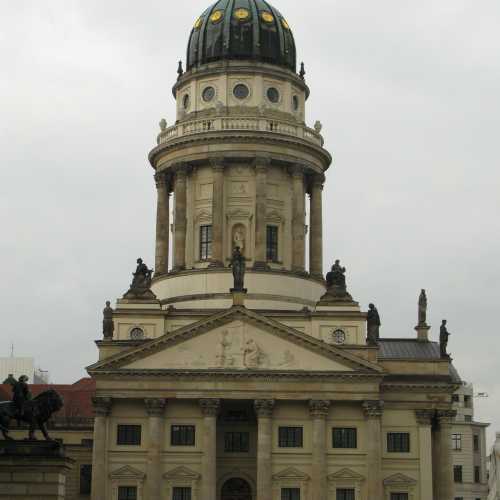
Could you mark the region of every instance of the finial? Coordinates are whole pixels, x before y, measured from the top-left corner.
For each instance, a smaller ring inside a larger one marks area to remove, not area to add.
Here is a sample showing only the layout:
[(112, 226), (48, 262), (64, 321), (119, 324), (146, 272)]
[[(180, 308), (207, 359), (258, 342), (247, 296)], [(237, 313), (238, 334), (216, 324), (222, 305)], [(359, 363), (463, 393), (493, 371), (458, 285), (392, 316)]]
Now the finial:
[(177, 69), (178, 76), (178, 80), (182, 76), (184, 72), (183, 67), (182, 61), (179, 61), (178, 66), (178, 71)]
[(299, 75), (302, 80), (305, 80), (306, 71), (305, 70), (305, 65), (303, 61), (301, 64), (301, 69)]
[(163, 117), (159, 123), (160, 128), (161, 132), (164, 132), (166, 130), (167, 126), (167, 122)]

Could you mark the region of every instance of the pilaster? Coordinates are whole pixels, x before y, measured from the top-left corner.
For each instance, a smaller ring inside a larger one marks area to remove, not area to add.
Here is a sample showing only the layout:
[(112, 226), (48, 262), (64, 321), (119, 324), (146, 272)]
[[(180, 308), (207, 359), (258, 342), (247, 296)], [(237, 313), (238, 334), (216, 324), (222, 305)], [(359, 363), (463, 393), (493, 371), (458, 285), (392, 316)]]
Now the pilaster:
[(272, 416), (275, 403), (274, 400), (255, 400), (254, 406), (258, 421), (257, 458), (257, 493), (256, 500), (272, 500)]
[(433, 463), (440, 465), (434, 468), (434, 500), (448, 500), (453, 498), (454, 490), (453, 469), (451, 443), (451, 431), (453, 422), (457, 412), (454, 410), (438, 410), (435, 414), (435, 425), (433, 435), (433, 445), (432, 449), (433, 457)]
[(367, 434), (369, 437), (367, 445), (367, 498), (372, 499), (383, 499), (382, 468), (382, 435), (381, 418), (383, 414), (384, 405), (383, 401), (375, 400), (371, 401), (366, 401), (362, 404), (367, 422)]
[(421, 500), (427, 499), (432, 500), (433, 496), (433, 468), (432, 445), (432, 423), (434, 415), (434, 410), (416, 410), (415, 413), (418, 426), (419, 444), (419, 459), (420, 481), (420, 496)]
[(327, 477), (326, 442), (327, 436), (326, 423), (326, 419), (329, 413), (331, 402), (326, 400), (311, 400), (309, 403), (310, 414), (313, 420), (313, 450), (312, 473), (312, 500), (327, 500), (328, 491), (327, 484)]
[(212, 258), (211, 267), (224, 267), (223, 243), (224, 205), (224, 171), (225, 167), (223, 158), (219, 157), (210, 159), (210, 163), (212, 167), (213, 183), (212, 212)]
[(270, 165), (270, 158), (260, 156), (255, 158), (256, 186), (256, 220), (255, 225), (256, 229), (255, 238), (255, 250), (254, 269), (263, 270), (268, 269), (267, 260), (267, 250), (266, 246), (267, 232), (267, 172)]
[(161, 498), (162, 494), (162, 478), (161, 459), (162, 447), (164, 439), (164, 414), (166, 403), (166, 399), (145, 399), (144, 401), (149, 419), (148, 425), (149, 433), (149, 439), (147, 459), (146, 490), (149, 498)]
[(217, 479), (216, 475), (217, 467), (216, 454), (217, 432), (217, 417), (220, 406), (220, 399), (200, 399), (199, 404), (204, 418), (203, 435), (202, 479), (201, 492), (201, 497), (204, 500), (216, 500), (216, 489)]
[(170, 209), (169, 211), (170, 184), (169, 179), (165, 173), (158, 173), (154, 176), (157, 189), (157, 210), (156, 233), (156, 247), (155, 270), (155, 276), (161, 276), (167, 274), (169, 265), (169, 249), (170, 227)]
[(305, 272), (305, 200), (304, 177), (304, 170), (302, 166), (297, 165), (291, 169), (293, 193), (293, 201), (292, 236), (293, 240), (292, 269), (297, 272), (301, 273)]
[(177, 271), (185, 269), (186, 263), (186, 237), (187, 221), (186, 217), (187, 209), (187, 173), (184, 169), (184, 167), (179, 167), (175, 175), (175, 208), (174, 215), (175, 219), (174, 224), (174, 269)]
[(92, 489), (92, 500), (106, 500), (106, 485), (107, 479), (106, 475), (107, 467), (107, 437), (108, 417), (111, 412), (112, 402), (112, 398), (94, 397), (92, 400), (95, 416), (94, 420), (93, 459), (93, 473), (91, 491)]
[(324, 175), (314, 175), (311, 183), (310, 214), (309, 246), (310, 260), (310, 274), (316, 278), (323, 279), (323, 217), (322, 196), (324, 179)]

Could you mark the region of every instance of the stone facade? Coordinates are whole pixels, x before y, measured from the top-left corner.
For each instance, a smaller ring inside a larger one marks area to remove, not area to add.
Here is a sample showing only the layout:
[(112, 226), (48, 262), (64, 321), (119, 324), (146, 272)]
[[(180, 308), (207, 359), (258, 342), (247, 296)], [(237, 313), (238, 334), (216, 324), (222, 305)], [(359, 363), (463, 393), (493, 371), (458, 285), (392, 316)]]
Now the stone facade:
[(487, 500), (500, 500), (500, 433), (497, 433), (495, 443), (492, 448), (491, 453), (489, 460), (489, 494)]

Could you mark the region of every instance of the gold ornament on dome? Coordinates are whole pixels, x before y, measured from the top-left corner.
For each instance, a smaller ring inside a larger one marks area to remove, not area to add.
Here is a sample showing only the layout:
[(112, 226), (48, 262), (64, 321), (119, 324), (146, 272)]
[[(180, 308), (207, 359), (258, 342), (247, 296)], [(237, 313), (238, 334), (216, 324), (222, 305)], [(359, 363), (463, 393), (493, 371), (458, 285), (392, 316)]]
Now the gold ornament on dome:
[(274, 21), (274, 16), (269, 12), (265, 11), (263, 12), (262, 12), (261, 16), (264, 22), (269, 23), (273, 23)]
[(240, 21), (244, 21), (250, 18), (250, 13), (247, 9), (243, 8), (239, 8), (234, 11), (234, 17)]
[(210, 17), (211, 22), (215, 24), (220, 22), (223, 19), (224, 13), (222, 10), (218, 10), (214, 12)]
[(200, 29), (203, 23), (203, 19), (201, 17), (197, 19), (194, 26), (196, 30), (197, 29)]
[(289, 25), (285, 19), (281, 19), (282, 24), (284, 28), (284, 29), (289, 30), (290, 30), (290, 26)]

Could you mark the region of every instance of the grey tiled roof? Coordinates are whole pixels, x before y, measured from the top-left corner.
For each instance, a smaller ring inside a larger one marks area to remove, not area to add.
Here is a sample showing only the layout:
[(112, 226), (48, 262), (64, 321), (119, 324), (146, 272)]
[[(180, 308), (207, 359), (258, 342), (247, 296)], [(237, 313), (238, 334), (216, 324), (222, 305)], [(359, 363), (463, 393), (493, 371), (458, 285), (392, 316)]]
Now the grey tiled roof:
[(379, 345), (380, 349), (379, 354), (379, 359), (423, 359), (427, 360), (432, 359), (440, 359), (440, 345), (436, 342), (421, 342), (417, 340), (407, 339), (379, 339)]

